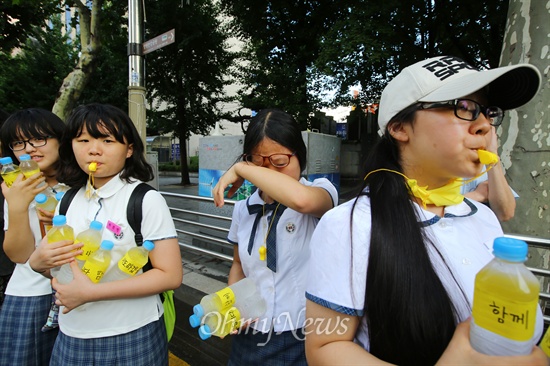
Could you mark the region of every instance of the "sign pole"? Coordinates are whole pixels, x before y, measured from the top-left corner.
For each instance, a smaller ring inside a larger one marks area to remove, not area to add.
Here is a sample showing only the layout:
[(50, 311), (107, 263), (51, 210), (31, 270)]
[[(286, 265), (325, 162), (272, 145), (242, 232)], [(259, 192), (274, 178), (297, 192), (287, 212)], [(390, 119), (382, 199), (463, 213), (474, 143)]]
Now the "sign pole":
[(144, 68), (144, 62), (142, 46), (143, 38), (143, 10), (141, 6), (142, 1), (138, 0), (129, 0), (128, 29), (129, 38), (128, 49), (129, 73), (128, 100), (128, 113), (135, 125), (142, 139), (144, 146), (146, 146), (146, 94)]

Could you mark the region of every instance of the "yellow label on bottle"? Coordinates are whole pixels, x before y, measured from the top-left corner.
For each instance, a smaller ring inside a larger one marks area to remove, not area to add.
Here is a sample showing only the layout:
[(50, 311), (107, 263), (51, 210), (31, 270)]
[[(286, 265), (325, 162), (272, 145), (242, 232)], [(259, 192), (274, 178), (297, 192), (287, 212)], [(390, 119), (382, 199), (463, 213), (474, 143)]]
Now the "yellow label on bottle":
[(78, 244), (83, 243), (83, 244), (82, 248), (81, 246), (82, 254), (78, 255), (74, 258), (84, 261), (92, 254), (97, 250), (98, 250), (100, 246), (93, 243), (78, 241), (75, 240), (74, 244)]
[(126, 253), (122, 259), (118, 262), (118, 267), (122, 272), (132, 276), (136, 275), (137, 273), (142, 267), (132, 261), (131, 257), (130, 257), (129, 253)]
[(540, 347), (549, 358), (550, 356), (550, 328), (548, 328), (539, 345)]
[(221, 302), (222, 306), (222, 310), (228, 308), (234, 304), (235, 302), (235, 295), (231, 288), (227, 287), (215, 293), (219, 298)]
[(526, 341), (531, 339), (534, 333), (536, 316), (537, 298), (532, 301), (526, 302), (507, 300), (481, 290), (476, 286), (474, 293), (474, 301), (472, 314), (476, 324), (485, 329), (494, 333), (515, 341)]
[(89, 277), (92, 282), (97, 283), (99, 282), (105, 273), (106, 268), (105, 268), (97, 263), (89, 262), (91, 261), (86, 261), (82, 268), (82, 272), (84, 273)]
[(223, 329), (225, 330), (224, 333), (228, 334), (235, 330), (239, 330), (241, 323), (241, 317), (240, 313), (238, 309), (234, 307), (232, 307), (225, 313), (224, 320), (224, 325)]

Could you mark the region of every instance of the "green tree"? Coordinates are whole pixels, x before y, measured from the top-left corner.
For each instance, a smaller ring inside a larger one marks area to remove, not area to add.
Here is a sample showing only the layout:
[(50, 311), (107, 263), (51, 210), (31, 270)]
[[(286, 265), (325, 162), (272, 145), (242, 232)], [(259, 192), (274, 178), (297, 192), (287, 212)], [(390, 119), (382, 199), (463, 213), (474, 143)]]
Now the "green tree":
[(227, 77), (234, 58), (227, 45), (228, 32), (219, 19), (219, 9), (214, 0), (194, 0), (189, 3), (169, 0), (161, 0), (148, 4), (146, 29), (148, 34), (147, 39), (175, 28), (176, 43), (161, 48), (146, 56), (147, 73), (146, 80), (148, 97), (152, 102), (152, 110), (148, 112), (148, 125), (165, 133), (172, 132), (180, 139), (182, 185), (190, 184), (185, 142), (191, 133), (204, 134), (220, 119), (222, 102), (228, 101), (223, 88), (232, 81)]
[(253, 0), (220, 0), (224, 10), (231, 18), (233, 32), (246, 42), (241, 55), (243, 62), (239, 70), (239, 81), (245, 86), (239, 95), (243, 107), (257, 110), (268, 107), (280, 108), (294, 115), (304, 129), (308, 126), (309, 115), (320, 102), (317, 91), (311, 88), (311, 68), (318, 56), (321, 41), (336, 20), (343, 7), (341, 2), (336, 0), (298, 0), (257, 1)]
[(3, 0), (0, 4), (0, 53), (10, 53), (13, 48), (18, 47), (26, 42), (29, 37), (33, 35), (35, 26), (45, 26), (45, 20), (50, 18), (54, 14), (60, 14), (59, 1), (43, 0)]
[(77, 55), (67, 36), (62, 34), (62, 26), (59, 15), (50, 17), (50, 25), (39, 27), (35, 27), (32, 32), (28, 32), (29, 37), (16, 53), (0, 54), (0, 104), (4, 110), (11, 112), (24, 108), (33, 107), (39, 107), (51, 110), (54, 104), (55, 96), (64, 77), (71, 69), (75, 62)]

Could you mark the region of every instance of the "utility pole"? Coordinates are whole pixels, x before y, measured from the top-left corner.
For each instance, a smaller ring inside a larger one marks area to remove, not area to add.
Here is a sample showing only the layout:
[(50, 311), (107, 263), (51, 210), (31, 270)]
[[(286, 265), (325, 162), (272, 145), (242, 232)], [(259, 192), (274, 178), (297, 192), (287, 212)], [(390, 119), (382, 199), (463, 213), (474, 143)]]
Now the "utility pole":
[(128, 9), (128, 23), (129, 41), (128, 45), (129, 69), (128, 104), (129, 111), (128, 113), (135, 125), (140, 135), (145, 147), (146, 143), (146, 95), (143, 51), (142, 47), (143, 39), (143, 13), (142, 0), (129, 0)]

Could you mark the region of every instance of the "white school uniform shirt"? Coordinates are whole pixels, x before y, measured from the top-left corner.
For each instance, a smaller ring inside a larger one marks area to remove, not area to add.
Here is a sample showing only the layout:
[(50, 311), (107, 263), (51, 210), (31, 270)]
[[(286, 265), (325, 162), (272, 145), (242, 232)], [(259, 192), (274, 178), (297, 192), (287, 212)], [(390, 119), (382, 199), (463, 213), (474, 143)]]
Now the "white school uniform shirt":
[[(6, 295), (15, 296), (40, 296), (52, 294), (51, 280), (36, 272), (31, 269), (28, 261), (23, 264), (17, 263), (16, 265), (5, 292)], [(42, 239), (39, 220), (36, 211), (34, 199), (29, 206), (28, 211), (30, 228), (35, 240), (35, 247), (37, 247)], [(9, 226), (8, 207), (7, 199), (4, 203), (4, 230), (8, 230)], [(59, 183), (51, 188), (57, 192), (68, 190), (69, 187), (64, 184)]]
[[(67, 223), (74, 228), (75, 235), (89, 228), (90, 221), (97, 220), (103, 224), (102, 240), (110, 240), (115, 244), (111, 252), (112, 258), (108, 271), (112, 269), (129, 249), (136, 246), (133, 231), (129, 225), (126, 216), (127, 205), (131, 194), (137, 185), (142, 182), (136, 181), (129, 184), (116, 176), (96, 192), (91, 199), (85, 198), (85, 187), (81, 188), (75, 196), (66, 213)], [(158, 295), (145, 296), (147, 297), (99, 301), (88, 303), (81, 307), (76, 308), (67, 314), (63, 314), (63, 307), (60, 308), (59, 317), (60, 330), (66, 335), (77, 338), (96, 338), (116, 335), (130, 332), (159, 319), (163, 313), (163, 307)], [(177, 237), (172, 217), (165, 200), (158, 191), (148, 191), (143, 199), (141, 231), (144, 239), (153, 241)], [(109, 221), (121, 227), (121, 236), (106, 228)]]
[[(312, 238), (311, 255), (306, 296), (308, 300), (344, 314), (363, 317), (355, 336), (355, 342), (369, 350), (368, 330), (364, 313), (364, 303), (369, 250), (371, 223), (370, 199), (366, 196), (360, 196), (353, 212), (353, 249), (350, 243), (350, 223), (352, 206), (355, 200), (351, 200), (326, 213), (318, 225)], [(493, 259), (492, 248), (494, 238), (504, 235), (494, 212), (481, 203), (466, 199), (462, 203), (445, 208), (444, 217), (440, 217), (413, 203), (431, 239), (444, 257), (468, 299), (470, 306), (473, 302), (475, 276), (480, 269)], [(454, 304), (462, 304), (462, 294), (435, 251), (431, 248), (430, 255), (435, 268)], [(536, 340), (541, 336), (543, 328), (542, 312), (539, 307), (535, 332)], [(471, 315), (470, 310), (464, 306), (458, 307), (460, 321), (464, 321)], [(353, 268), (349, 267), (353, 257)], [(347, 326), (344, 322), (338, 326)]]
[[(264, 205), (257, 189), (247, 200), (237, 202), (234, 208), (230, 230), (228, 236), (228, 241), (238, 246), (239, 255), (243, 270), (246, 277), (253, 279), (267, 305), (266, 314), (250, 326), (264, 333), (269, 332), (272, 326), (278, 332), (302, 328), (305, 318), (305, 288), (308, 276), (308, 268), (310, 239), (319, 219), (309, 215), (302, 214), (289, 208), (284, 211), (276, 228), (270, 228), (277, 230), (276, 241), (277, 258), (276, 273), (267, 267), (267, 261), (259, 259), (259, 248), (263, 246), (269, 224), (267, 216), (271, 217), (274, 212), (268, 212), (261, 218), (257, 228), (251, 253), (248, 253), (248, 246), (254, 220), (256, 215), (250, 215), (247, 208), (247, 203)], [(300, 183), (304, 185), (323, 188), (330, 194), (333, 204), (337, 205), (338, 193), (333, 184), (326, 178), (315, 179), (312, 183), (301, 177)]]

